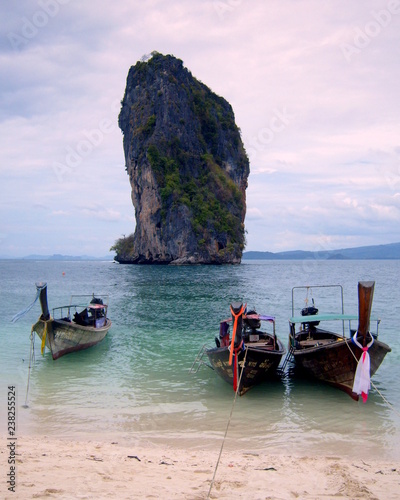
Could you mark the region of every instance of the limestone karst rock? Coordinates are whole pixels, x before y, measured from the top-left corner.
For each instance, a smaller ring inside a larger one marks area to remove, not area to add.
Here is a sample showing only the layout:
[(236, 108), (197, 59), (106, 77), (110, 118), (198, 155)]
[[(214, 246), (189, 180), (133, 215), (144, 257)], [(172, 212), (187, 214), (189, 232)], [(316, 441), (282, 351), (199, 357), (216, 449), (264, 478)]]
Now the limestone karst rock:
[(232, 108), (226, 100), (216, 95), (205, 85), (193, 77), (180, 60), (172, 56), (153, 52), (150, 59), (138, 62), (129, 71), (118, 124), (123, 132), (123, 143), (127, 172), (130, 180), (132, 201), (135, 209), (136, 225), (134, 234), (117, 240), (112, 248), (116, 253), (115, 259), (121, 263), (154, 264), (209, 264), (240, 263), (245, 241), (244, 221), (246, 210), (246, 190), (249, 171), (249, 162), (243, 146)]

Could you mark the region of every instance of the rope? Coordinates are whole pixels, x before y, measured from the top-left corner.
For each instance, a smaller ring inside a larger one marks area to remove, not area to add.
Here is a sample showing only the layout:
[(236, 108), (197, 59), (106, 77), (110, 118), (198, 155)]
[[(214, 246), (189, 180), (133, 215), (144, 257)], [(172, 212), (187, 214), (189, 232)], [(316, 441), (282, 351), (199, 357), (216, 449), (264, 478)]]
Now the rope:
[(385, 397), (379, 390), (371, 380), (371, 384), (381, 397), (385, 403), (389, 406), (394, 413), (396, 413), (397, 416), (400, 416), (400, 412), (395, 409), (392, 403), (389, 402)]
[(37, 291), (36, 296), (33, 302), (27, 307), (15, 315), (11, 320), (12, 323), (16, 322), (18, 320), (28, 312), (30, 311), (38, 299), (40, 295), (41, 290), (43, 289), (45, 285), (36, 285), (37, 287)]
[[(400, 412), (399, 412), (394, 408), (393, 404), (389, 402), (386, 398), (380, 391), (375, 384), (371, 380), (370, 382), (372, 386), (380, 396), (385, 403), (391, 408), (391, 410), (399, 416), (400, 416)], [(349, 350), (353, 356), (356, 362), (357, 361), (358, 362), (357, 358), (352, 350), (349, 345), (348, 340), (350, 339), (344, 338), (346, 344)]]
[(237, 397), (238, 392), (240, 385), (241, 380), (245, 366), (248, 349), (246, 346), (245, 358), (244, 356), (243, 364), (234, 398), (226, 428), (219, 455), (214, 472), (213, 478), (212, 479), (207, 497), (207, 500), (210, 498), (211, 491), (213, 487), (217, 471), (220, 461), (222, 454), (223, 449), (227, 435), (231, 420), (233, 412)]
[(30, 383), (30, 378), (32, 363), (32, 359), (34, 362), (34, 341), (35, 337), (33, 333), (33, 326), (31, 332), (30, 336), (31, 340), (30, 351), (29, 363), (28, 372), (28, 377), (26, 395), (25, 403), (23, 406), (24, 408), (28, 408), (28, 395)]

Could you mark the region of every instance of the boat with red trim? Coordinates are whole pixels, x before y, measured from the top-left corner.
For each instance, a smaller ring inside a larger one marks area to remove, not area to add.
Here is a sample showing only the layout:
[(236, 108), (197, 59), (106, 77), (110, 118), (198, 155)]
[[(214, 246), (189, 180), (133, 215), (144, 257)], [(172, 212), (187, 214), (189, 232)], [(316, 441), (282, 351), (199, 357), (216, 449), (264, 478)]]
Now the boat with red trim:
[[(380, 319), (371, 318), (371, 312), (375, 281), (358, 282), (358, 315), (344, 314), (343, 289), (341, 285), (312, 286), (294, 287), (292, 291), (292, 316), (289, 320), (289, 352), (284, 364), (288, 361), (294, 361), (295, 371), (302, 373), (338, 388), (349, 394), (353, 399), (358, 400), (360, 395), (366, 401), (370, 384), (370, 379), (378, 369), (387, 353), (391, 351), (391, 347), (377, 339)], [(314, 296), (310, 306), (309, 294), (316, 291), (322, 295), (329, 290), (338, 295), (341, 306), (339, 311), (335, 313), (321, 313), (315, 305)], [(305, 307), (301, 310), (301, 316), (295, 316), (295, 296), (298, 290), (306, 291)], [(370, 332), (370, 323), (371, 319), (375, 324), (375, 330)], [(352, 322), (358, 322), (358, 329), (353, 329)]]
[[(286, 351), (285, 347), (277, 337), (275, 330), (275, 317), (259, 314), (255, 311), (247, 311), (246, 306), (240, 302), (233, 302), (230, 307), (231, 317), (220, 322), (219, 336), (215, 338), (216, 346), (212, 348), (205, 348), (204, 352), (209, 360), (211, 368), (237, 391), (240, 396), (256, 385), (276, 377), (279, 364)], [(231, 339), (229, 330), (230, 322), (233, 326)], [(262, 321), (266, 327), (261, 329)]]

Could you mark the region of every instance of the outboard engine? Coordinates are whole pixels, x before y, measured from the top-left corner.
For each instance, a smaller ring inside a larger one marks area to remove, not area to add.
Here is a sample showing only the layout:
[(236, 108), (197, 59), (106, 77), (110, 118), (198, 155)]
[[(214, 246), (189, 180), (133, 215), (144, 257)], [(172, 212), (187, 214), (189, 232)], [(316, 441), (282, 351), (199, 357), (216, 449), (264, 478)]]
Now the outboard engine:
[[(247, 318), (247, 316), (244, 320), (244, 326), (249, 329), (252, 330), (259, 330), (261, 327), (261, 320), (257, 319)], [(246, 315), (255, 315), (258, 313), (254, 310), (250, 310), (252, 311), (247, 311)]]
[(103, 300), (100, 298), (94, 297), (93, 295), (92, 301), (91, 299), (90, 304), (104, 305), (103, 304)]
[[(104, 301), (100, 298), (98, 298), (93, 295), (93, 297), (91, 301), (90, 300), (90, 304), (97, 305), (104, 305), (103, 302)], [(101, 309), (98, 309), (96, 315), (97, 318), (102, 317), (104, 317), (105, 313), (105, 311), (102, 307)], [(92, 313), (93, 315), (93, 312)]]
[[(314, 299), (312, 299), (312, 306), (310, 306), (306, 307), (301, 310), (301, 315), (304, 316), (313, 316), (318, 314), (318, 308), (316, 308), (314, 303)], [(308, 323), (305, 323), (305, 326), (309, 326), (307, 327), (313, 326), (317, 326), (319, 323), (319, 321), (312, 321)]]

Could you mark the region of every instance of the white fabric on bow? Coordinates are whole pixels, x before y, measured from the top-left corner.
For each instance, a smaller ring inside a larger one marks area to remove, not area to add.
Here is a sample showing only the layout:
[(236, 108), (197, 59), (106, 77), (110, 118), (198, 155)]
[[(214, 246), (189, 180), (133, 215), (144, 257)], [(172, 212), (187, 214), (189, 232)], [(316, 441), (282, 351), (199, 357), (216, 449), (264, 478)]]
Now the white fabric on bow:
[(367, 401), (368, 396), (368, 392), (371, 387), (370, 376), (370, 357), (368, 352), (369, 346), (370, 348), (375, 340), (371, 334), (371, 341), (365, 348), (356, 340), (357, 333), (356, 331), (352, 339), (355, 344), (363, 351), (358, 362), (356, 371), (354, 379), (353, 387), (352, 391), (358, 395), (361, 395), (364, 403)]

